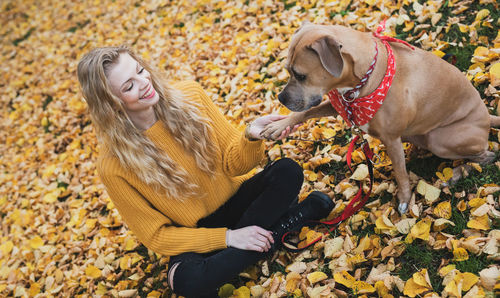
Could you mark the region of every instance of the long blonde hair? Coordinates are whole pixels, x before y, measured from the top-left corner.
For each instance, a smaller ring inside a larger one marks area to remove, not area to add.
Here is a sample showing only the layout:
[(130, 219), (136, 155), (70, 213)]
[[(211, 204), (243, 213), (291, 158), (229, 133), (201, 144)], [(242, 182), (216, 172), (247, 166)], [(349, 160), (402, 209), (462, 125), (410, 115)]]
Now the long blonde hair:
[(158, 149), (150, 139), (144, 135), (142, 131), (135, 126), (127, 114), (121, 100), (112, 93), (106, 74), (118, 61), (120, 54), (128, 54), (150, 73), (152, 83), (161, 100), (153, 107), (157, 119), (162, 122), (184, 149), (193, 155), (198, 166), (202, 170), (210, 174), (214, 174), (214, 162), (217, 151), (216, 146), (208, 141), (211, 131), (209, 120), (199, 114), (197, 110), (198, 106), (187, 101), (182, 93), (166, 85), (167, 80), (126, 46), (96, 48), (83, 56), (78, 65), (77, 72), (83, 95), (88, 105), (91, 119), (96, 129), (98, 139), (118, 158), (120, 163), (125, 169), (135, 172), (138, 178), (158, 191), (164, 190), (167, 196), (181, 200), (188, 195), (193, 195), (197, 193), (198, 187), (189, 180), (185, 170), (181, 168), (164, 152)]

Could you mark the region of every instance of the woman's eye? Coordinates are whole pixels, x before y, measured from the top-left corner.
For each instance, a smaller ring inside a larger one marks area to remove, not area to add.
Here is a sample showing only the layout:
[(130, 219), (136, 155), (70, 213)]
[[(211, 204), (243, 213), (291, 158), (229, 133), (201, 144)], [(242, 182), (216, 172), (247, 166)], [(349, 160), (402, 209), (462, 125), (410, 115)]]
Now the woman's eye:
[(131, 84), (129, 85), (131, 86), (124, 91), (129, 91), (133, 88), (133, 84)]
[(137, 73), (141, 74), (144, 70), (144, 68), (141, 68), (139, 72)]

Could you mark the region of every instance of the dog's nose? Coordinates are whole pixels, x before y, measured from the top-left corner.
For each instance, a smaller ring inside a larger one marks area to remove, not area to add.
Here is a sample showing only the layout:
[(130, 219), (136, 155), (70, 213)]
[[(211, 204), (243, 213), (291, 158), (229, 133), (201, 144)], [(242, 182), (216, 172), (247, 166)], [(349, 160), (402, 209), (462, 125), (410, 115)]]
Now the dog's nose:
[(281, 103), (285, 105), (286, 101), (286, 97), (285, 92), (282, 92), (278, 94), (278, 99)]

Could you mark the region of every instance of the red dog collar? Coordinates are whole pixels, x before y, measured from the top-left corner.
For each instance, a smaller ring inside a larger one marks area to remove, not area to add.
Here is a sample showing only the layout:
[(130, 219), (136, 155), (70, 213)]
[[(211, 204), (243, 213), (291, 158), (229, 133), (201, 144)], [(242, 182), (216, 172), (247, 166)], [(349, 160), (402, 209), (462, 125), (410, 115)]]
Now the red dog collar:
[[(396, 67), (396, 63), (392, 49), (389, 44), (389, 42), (399, 42), (405, 44), (413, 50), (415, 48), (404, 41), (390, 37), (379, 35), (385, 28), (385, 20), (379, 26), (374, 36), (380, 39), (387, 49), (388, 55), (387, 69), (383, 79), (379, 86), (370, 94), (361, 98), (347, 99), (335, 89), (332, 89), (328, 94), (328, 96), (332, 105), (348, 124), (350, 126), (352, 125), (361, 126), (369, 122), (374, 116), (382, 104), (392, 84), (392, 81), (395, 74)], [(364, 84), (372, 70), (377, 58), (378, 50), (376, 47), (376, 54), (374, 60), (367, 73), (360, 84)], [(354, 93), (350, 90), (346, 94), (350, 95)], [(360, 89), (357, 85), (354, 89)]]

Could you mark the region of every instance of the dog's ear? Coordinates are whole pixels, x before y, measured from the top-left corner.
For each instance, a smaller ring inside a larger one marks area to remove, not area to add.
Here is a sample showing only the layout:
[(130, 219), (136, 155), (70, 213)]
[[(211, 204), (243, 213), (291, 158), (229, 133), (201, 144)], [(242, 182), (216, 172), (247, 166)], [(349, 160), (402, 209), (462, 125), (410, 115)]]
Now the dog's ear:
[(294, 35), (298, 34), (300, 30), (306, 26), (306, 25), (313, 24), (310, 21), (306, 20), (304, 21), (303, 21), (301, 25), (294, 33)]
[(337, 77), (341, 75), (343, 68), (344, 62), (340, 51), (341, 45), (330, 36), (324, 36), (311, 44), (310, 48), (315, 51), (318, 55), (323, 66), (332, 76)]

